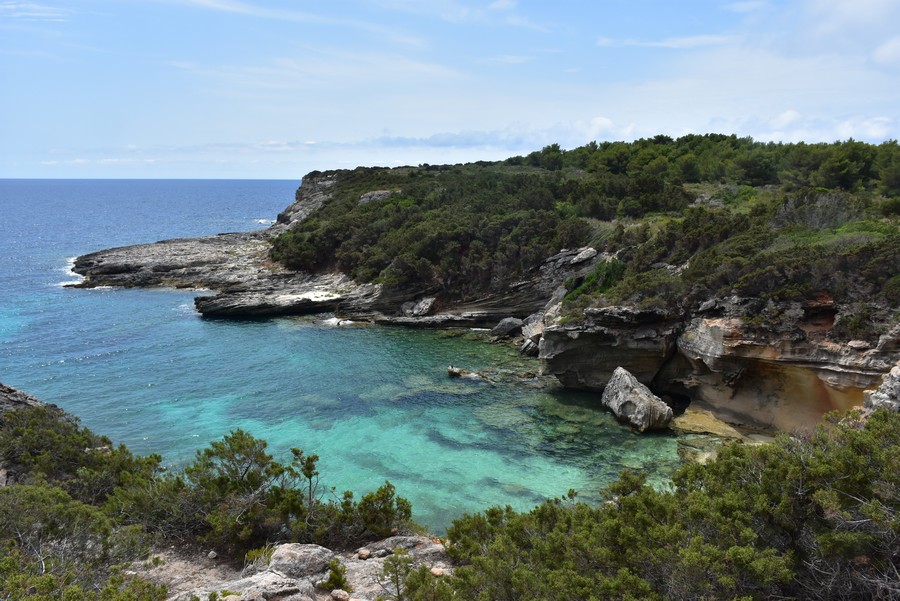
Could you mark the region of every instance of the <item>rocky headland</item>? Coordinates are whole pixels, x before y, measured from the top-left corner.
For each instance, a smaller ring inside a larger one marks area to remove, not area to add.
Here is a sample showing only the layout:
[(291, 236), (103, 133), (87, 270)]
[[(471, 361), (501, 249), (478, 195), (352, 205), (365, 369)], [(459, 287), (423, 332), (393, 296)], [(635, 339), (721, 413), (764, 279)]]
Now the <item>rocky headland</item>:
[[(861, 406), (864, 390), (874, 388), (900, 358), (900, 326), (882, 333), (878, 340), (844, 340), (828, 335), (851, 310), (824, 297), (812, 302), (786, 302), (766, 309), (780, 318), (769, 325), (748, 320), (754, 299), (735, 296), (709, 299), (687, 314), (629, 305), (586, 307), (577, 321), (565, 316), (562, 309), (568, 283), (579, 280), (615, 256), (586, 247), (561, 250), (519, 281), (478, 298), (461, 301), (419, 289), (355, 281), (339, 271), (312, 273), (293, 271), (269, 259), (270, 241), (315, 214), (335, 198), (336, 174), (315, 174), (305, 177), (292, 204), (280, 214), (275, 225), (262, 231), (173, 240), (111, 249), (77, 257), (73, 270), (84, 277), (77, 287), (117, 286), (132, 287), (160, 286), (209, 290), (195, 299), (196, 309), (206, 317), (256, 318), (286, 315), (333, 313), (342, 318), (416, 327), (493, 327), (507, 317), (522, 321), (497, 338), (513, 338), (525, 353), (539, 356), (543, 373), (555, 375), (564, 386), (601, 392), (618, 367), (623, 367), (660, 397), (683, 404), (688, 401), (733, 424), (789, 431), (811, 428), (825, 412)], [(383, 189), (362, 193), (359, 203), (391, 194)]]

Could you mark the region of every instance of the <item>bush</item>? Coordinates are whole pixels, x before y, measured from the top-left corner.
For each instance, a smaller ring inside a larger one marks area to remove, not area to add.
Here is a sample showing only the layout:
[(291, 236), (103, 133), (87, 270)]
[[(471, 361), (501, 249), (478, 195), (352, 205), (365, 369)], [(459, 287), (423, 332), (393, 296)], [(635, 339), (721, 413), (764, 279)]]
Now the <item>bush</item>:
[(459, 564), (449, 582), (459, 598), (542, 600), (602, 598), (652, 599), (721, 598), (888, 599), (899, 593), (895, 576), (900, 566), (900, 415), (879, 410), (861, 425), (853, 413), (843, 422), (832, 416), (808, 438), (781, 436), (775, 444), (755, 448), (734, 444), (721, 449), (718, 459), (706, 465), (690, 464), (675, 474), (673, 490), (661, 493), (647, 486), (639, 475), (626, 474), (608, 490), (608, 503), (597, 508), (574, 502), (574, 496), (547, 502), (524, 514), (497, 507), (456, 521), (449, 530), (450, 552)]

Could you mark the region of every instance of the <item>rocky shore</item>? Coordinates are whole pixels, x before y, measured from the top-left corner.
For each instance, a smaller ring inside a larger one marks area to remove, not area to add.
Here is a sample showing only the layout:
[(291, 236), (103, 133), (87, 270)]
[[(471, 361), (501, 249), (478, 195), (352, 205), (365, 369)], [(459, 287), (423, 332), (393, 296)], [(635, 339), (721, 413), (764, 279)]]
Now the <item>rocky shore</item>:
[(835, 341), (828, 336), (843, 311), (825, 298), (808, 304), (790, 303), (776, 309), (781, 318), (777, 325), (747, 324), (749, 298), (713, 298), (691, 315), (672, 315), (662, 310), (620, 306), (584, 309), (583, 317), (573, 322), (560, 316), (566, 281), (578, 281), (609, 257), (591, 248), (566, 249), (551, 257), (521, 281), (501, 292), (459, 304), (418, 290), (391, 289), (378, 284), (356, 282), (341, 273), (304, 273), (291, 271), (268, 259), (269, 240), (314, 214), (334, 197), (335, 175), (305, 177), (294, 201), (271, 228), (256, 232), (173, 240), (111, 249), (78, 257), (72, 270), (84, 277), (77, 287), (115, 286), (130, 287), (163, 286), (209, 290), (195, 299), (196, 309), (205, 317), (258, 318), (284, 315), (334, 313), (340, 317), (374, 323), (421, 327), (493, 327), (507, 317), (522, 320), (520, 329), (504, 334), (517, 340), (525, 353), (540, 356), (543, 373), (555, 375), (564, 386), (601, 392), (617, 367), (623, 367), (661, 397), (692, 403), (734, 424), (791, 431), (811, 428), (825, 412), (863, 405), (863, 390), (874, 387), (900, 358), (900, 326), (882, 334), (878, 342), (861, 340)]

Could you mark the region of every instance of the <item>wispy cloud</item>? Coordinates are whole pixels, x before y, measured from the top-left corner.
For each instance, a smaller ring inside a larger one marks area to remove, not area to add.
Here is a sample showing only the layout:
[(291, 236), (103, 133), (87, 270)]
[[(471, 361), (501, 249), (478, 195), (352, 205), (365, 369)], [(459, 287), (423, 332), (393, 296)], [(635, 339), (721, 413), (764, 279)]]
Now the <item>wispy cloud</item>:
[(492, 57), (488, 59), (487, 58), (488, 62), (508, 64), (523, 64), (528, 62), (532, 60), (532, 57), (521, 55), (502, 55), (500, 56)]
[(732, 42), (738, 39), (734, 36), (724, 35), (694, 35), (696, 36), (673, 37), (657, 40), (619, 39), (604, 37), (597, 38), (597, 45), (605, 47), (627, 46), (656, 48), (679, 49), (686, 49), (702, 47), (724, 45)]
[(70, 10), (54, 6), (36, 3), (26, 2), (0, 2), (0, 19), (11, 19), (27, 21), (65, 21), (71, 12)]
[(736, 13), (753, 13), (767, 8), (771, 5), (766, 0), (748, 0), (746, 1), (741, 1), (732, 3), (726, 6), (725, 9)]
[(234, 0), (183, 0), (186, 4), (214, 10), (268, 19), (275, 19), (302, 22), (324, 22), (330, 20), (314, 14), (295, 10), (272, 9)]
[(426, 44), (420, 37), (407, 34), (398, 30), (372, 22), (349, 18), (341, 18), (327, 17), (320, 14), (291, 9), (275, 9), (237, 0), (177, 0), (180, 4), (246, 16), (255, 18), (300, 23), (312, 23), (359, 30), (379, 35), (397, 44), (412, 47), (422, 47)]
[(882, 44), (874, 51), (873, 56), (874, 60), (878, 63), (887, 66), (900, 65), (900, 36), (894, 36)]

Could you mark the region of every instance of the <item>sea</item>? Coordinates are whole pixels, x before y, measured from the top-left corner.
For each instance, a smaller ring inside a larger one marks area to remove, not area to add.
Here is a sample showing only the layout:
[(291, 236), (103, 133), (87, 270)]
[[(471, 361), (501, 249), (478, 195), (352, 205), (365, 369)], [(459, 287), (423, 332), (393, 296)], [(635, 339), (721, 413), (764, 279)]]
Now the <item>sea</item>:
[[(438, 331), (375, 326), (334, 327), (326, 316), (245, 321), (207, 320), (194, 311), (193, 298), (203, 291), (160, 289), (66, 288), (79, 278), (70, 271), (75, 256), (116, 246), (265, 228), (292, 202), (300, 180), (5, 180), (0, 181), (0, 380), (78, 416), (82, 424), (139, 454), (160, 453), (166, 466), (175, 469), (191, 461), (199, 449), (239, 428), (268, 441), (270, 454), (287, 461), (292, 446), (318, 455), (322, 482), (337, 498), (347, 489), (360, 496), (389, 481), (412, 503), (414, 519), (440, 535), (456, 518), (498, 505), (523, 511), (574, 489), (587, 502), (601, 502), (604, 490), (626, 469), (645, 473), (651, 483), (663, 487), (680, 462), (673, 433), (635, 435), (601, 408), (599, 394), (567, 391), (546, 378), (535, 378), (537, 360), (520, 356), (511, 345), (487, 343), (483, 332), (464, 330)], [(486, 374), (484, 381), (448, 378), (449, 364)]]

